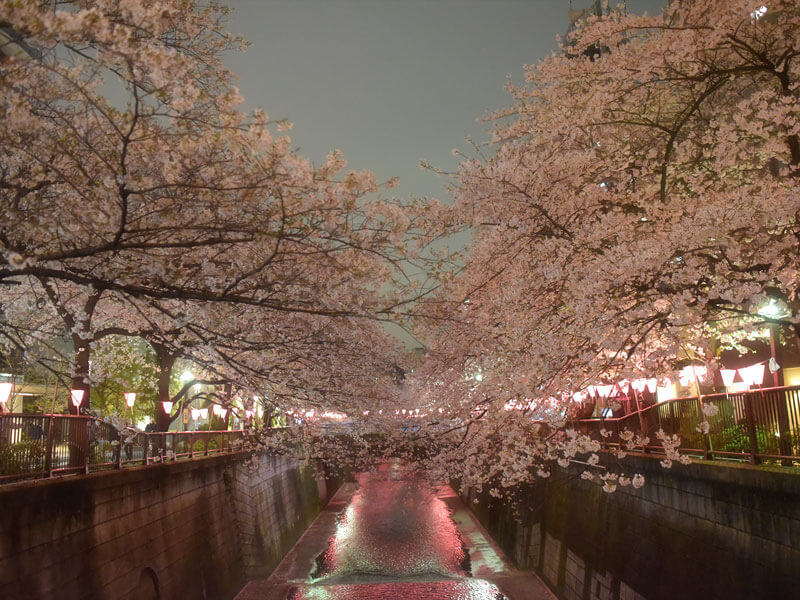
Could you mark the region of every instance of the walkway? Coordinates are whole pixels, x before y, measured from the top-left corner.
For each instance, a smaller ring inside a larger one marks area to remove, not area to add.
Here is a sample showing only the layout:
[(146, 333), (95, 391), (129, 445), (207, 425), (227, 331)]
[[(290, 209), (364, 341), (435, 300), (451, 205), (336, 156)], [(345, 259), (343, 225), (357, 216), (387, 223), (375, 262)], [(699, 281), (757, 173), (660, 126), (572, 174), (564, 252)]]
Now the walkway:
[(252, 581), (241, 590), (235, 600), (333, 600), (338, 599), (359, 600), (496, 600), (505, 597), (511, 600), (556, 600), (534, 573), (517, 571), (449, 486), (421, 491), (418, 483), (393, 479), (387, 489), (385, 480), (376, 486), (374, 481), (359, 478), (360, 484), (350, 483), (342, 487), (268, 579)]

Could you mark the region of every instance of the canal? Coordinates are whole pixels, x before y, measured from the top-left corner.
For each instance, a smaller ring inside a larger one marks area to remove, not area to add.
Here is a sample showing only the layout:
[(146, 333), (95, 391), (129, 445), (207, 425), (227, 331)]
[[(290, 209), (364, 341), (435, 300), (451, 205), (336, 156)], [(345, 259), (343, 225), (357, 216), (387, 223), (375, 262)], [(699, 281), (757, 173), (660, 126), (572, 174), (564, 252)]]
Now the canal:
[(358, 474), (355, 483), (346, 483), (268, 579), (250, 582), (237, 596), (235, 600), (550, 600), (555, 598), (533, 573), (516, 571), (449, 486), (433, 486), (407, 472), (397, 463), (386, 463), (376, 472)]

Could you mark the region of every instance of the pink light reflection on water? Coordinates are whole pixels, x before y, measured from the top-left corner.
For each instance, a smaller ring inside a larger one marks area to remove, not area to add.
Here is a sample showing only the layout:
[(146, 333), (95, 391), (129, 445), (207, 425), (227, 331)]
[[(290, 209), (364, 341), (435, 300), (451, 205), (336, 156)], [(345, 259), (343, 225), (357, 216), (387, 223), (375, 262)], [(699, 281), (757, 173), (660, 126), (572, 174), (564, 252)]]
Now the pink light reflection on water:
[(438, 575), (450, 578), (468, 576), (469, 557), (456, 527), (445, 504), (425, 482), (409, 476), (395, 464), (384, 464), (378, 472), (361, 474), (357, 478), (359, 487), (345, 511), (340, 515), (336, 532), (318, 563), (314, 578), (322, 577), (329, 582), (347, 583), (361, 575), (389, 577), (411, 577), (423, 575)]
[(507, 599), (494, 584), (483, 579), (466, 579), (443, 581), (376, 583), (364, 584), (347, 584), (294, 587), (287, 595), (287, 600), (502, 600)]

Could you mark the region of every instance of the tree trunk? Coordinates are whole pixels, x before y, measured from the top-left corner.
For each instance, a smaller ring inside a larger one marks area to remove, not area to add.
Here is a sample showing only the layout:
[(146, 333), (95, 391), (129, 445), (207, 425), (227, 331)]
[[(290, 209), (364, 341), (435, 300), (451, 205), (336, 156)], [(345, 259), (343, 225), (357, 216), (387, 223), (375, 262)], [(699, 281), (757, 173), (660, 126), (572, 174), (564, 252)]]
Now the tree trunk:
[(84, 339), (78, 334), (73, 334), (74, 354), (74, 369), (72, 377), (72, 390), (83, 390), (84, 394), (79, 407), (74, 406), (71, 393), (68, 404), (68, 409), (70, 414), (79, 414), (90, 407), (90, 386), (87, 382), (89, 376), (90, 362), (90, 345), (89, 341)]
[(151, 345), (155, 350), (158, 360), (159, 366), (158, 389), (158, 400), (155, 408), (156, 412), (156, 431), (163, 432), (168, 430), (171, 423), (175, 418), (181, 412), (179, 407), (172, 407), (172, 411), (169, 414), (165, 412), (163, 402), (169, 402), (173, 399), (170, 394), (170, 386), (172, 370), (175, 362), (177, 358), (177, 354), (171, 352), (167, 347), (155, 342), (150, 341)]

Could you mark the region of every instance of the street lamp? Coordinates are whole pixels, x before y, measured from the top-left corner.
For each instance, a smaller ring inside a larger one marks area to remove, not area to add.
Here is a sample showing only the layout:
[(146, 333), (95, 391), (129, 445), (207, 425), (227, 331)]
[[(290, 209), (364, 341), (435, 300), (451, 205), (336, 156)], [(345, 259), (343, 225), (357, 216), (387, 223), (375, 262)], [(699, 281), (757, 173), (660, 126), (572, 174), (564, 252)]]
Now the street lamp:
[(783, 303), (774, 298), (769, 298), (767, 303), (757, 310), (758, 314), (769, 319), (770, 360), (769, 365), (773, 378), (773, 386), (778, 387), (783, 385), (783, 379), (779, 364), (778, 355), (780, 350), (779, 333), (779, 325), (775, 320), (787, 318), (791, 313)]

